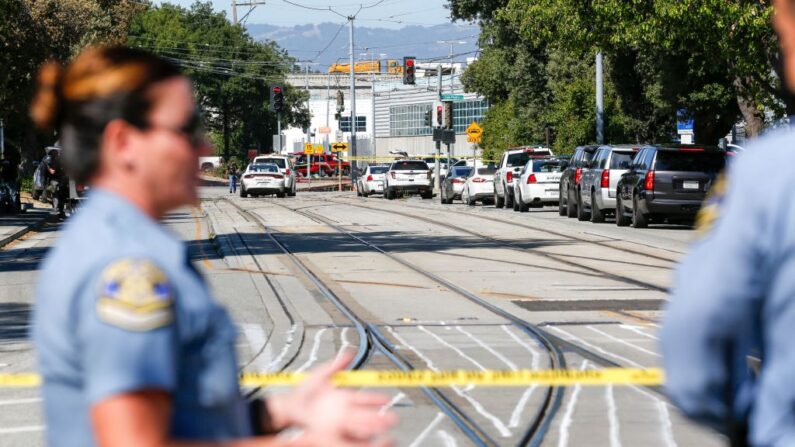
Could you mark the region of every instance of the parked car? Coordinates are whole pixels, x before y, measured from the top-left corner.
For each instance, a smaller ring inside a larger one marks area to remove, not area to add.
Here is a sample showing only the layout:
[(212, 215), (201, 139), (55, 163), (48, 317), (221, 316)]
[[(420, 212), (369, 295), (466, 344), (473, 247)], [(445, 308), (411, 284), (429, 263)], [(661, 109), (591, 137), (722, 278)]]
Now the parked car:
[(581, 146), (576, 148), (566, 168), (562, 173), (559, 190), (559, 214), (562, 216), (575, 217), (577, 210), (577, 189), (584, 173), (586, 172), (594, 155), (599, 146)]
[(384, 191), (384, 185), (386, 173), (389, 169), (389, 165), (368, 165), (358, 178), (357, 181), (357, 195), (366, 197), (372, 194), (382, 194)]
[(244, 198), (250, 194), (254, 196), (274, 194), (280, 198), (285, 197), (286, 193), (285, 180), (285, 175), (280, 172), (278, 165), (271, 163), (265, 163), (257, 164), (253, 163), (248, 165), (241, 178), (240, 191), (240, 196)]
[(341, 167), (343, 176), (350, 176), (351, 170), (351, 162), (340, 160), (336, 154), (320, 154), (318, 155), (313, 155), (313, 163), (316, 162), (328, 166), (329, 171), (329, 175), (339, 175), (338, 169)]
[(467, 178), (463, 188), (461, 197), (463, 202), (473, 207), (479, 201), (484, 202), (494, 200), (494, 188), (495, 174), (497, 170), (495, 166), (482, 167), (475, 167)]
[(557, 159), (531, 159), (525, 165), (520, 172), (513, 186), (514, 190), (513, 194), (514, 198), (513, 211), (526, 212), (531, 207), (542, 207), (547, 204), (557, 205), (559, 198), (559, 188), (560, 180), (565, 164)]
[(198, 161), (200, 170), (207, 172), (219, 168), (223, 162), (223, 158), (218, 156), (208, 156), (206, 157), (199, 157)]
[(582, 221), (590, 219), (593, 223), (604, 222), (605, 216), (614, 214), (616, 205), (616, 189), (621, 176), (628, 170), (633, 158), (639, 150), (639, 146), (613, 146), (607, 145), (599, 148), (595, 154), (589, 166), (588, 170), (584, 172), (578, 188), (576, 213), (578, 219)]
[(426, 162), (419, 160), (398, 160), (391, 164), (385, 178), (384, 193), (384, 197), (390, 200), (394, 199), (398, 194), (415, 193), (419, 193), (423, 199), (431, 199), (433, 196), (433, 179), (431, 171)]
[(252, 163), (257, 164), (269, 163), (277, 165), (279, 167), (279, 171), (285, 176), (285, 184), (286, 194), (290, 196), (295, 196), (297, 187), (296, 182), (296, 172), (291, 157), (284, 155), (278, 155), (274, 154), (272, 155), (268, 155), (255, 157)]
[(717, 175), (724, 169), (726, 162), (726, 152), (717, 149), (692, 146), (644, 146), (635, 156), (627, 172), (622, 175), (617, 186), (616, 221), (618, 226), (626, 226), (631, 223), (635, 228), (644, 228), (651, 222), (666, 220), (670, 222), (692, 222)]
[(444, 180), (441, 185), (440, 192), (441, 204), (451, 204), (456, 199), (461, 199), (461, 194), (467, 178), (473, 170), (473, 167), (462, 166), (452, 168), (448, 176)]
[(513, 207), (513, 183), (514, 179), (528, 161), (532, 158), (550, 157), (553, 155), (551, 150), (547, 148), (537, 147), (522, 147), (507, 150), (504, 152), (497, 167), (493, 184), (494, 188), (493, 193), (496, 208)]
[[(315, 176), (330, 176), (333, 172), (332, 168), (324, 161), (318, 161), (315, 155), (313, 155), (310, 163), (309, 170), (310, 175)], [(301, 155), (295, 160), (295, 170), (298, 176), (307, 177), (307, 156)]]

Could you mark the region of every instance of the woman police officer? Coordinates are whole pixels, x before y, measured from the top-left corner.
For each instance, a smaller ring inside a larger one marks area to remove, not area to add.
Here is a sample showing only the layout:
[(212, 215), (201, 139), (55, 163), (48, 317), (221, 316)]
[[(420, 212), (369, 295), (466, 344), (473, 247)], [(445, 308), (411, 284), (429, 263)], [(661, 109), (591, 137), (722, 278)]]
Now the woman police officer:
[[(33, 336), (43, 380), (44, 407), (49, 445), (88, 446), (203, 446), (207, 445), (256, 446), (297, 445), (349, 446), (389, 444), (383, 434), (395, 423), (395, 415), (378, 411), (388, 400), (385, 396), (335, 389), (330, 384), (331, 376), (350, 362), (350, 355), (320, 368), (306, 382), (293, 391), (262, 401), (247, 402), (241, 395), (237, 381), (237, 363), (234, 351), (235, 327), (225, 310), (212, 299), (199, 273), (192, 267), (184, 246), (157, 222), (176, 207), (197, 203), (198, 157), (209, 151), (196, 110), (190, 81), (172, 64), (148, 52), (122, 47), (94, 47), (84, 52), (64, 68), (50, 62), (41, 69), (38, 92), (30, 113), (40, 128), (59, 130), (66, 169), (78, 181), (87, 181), (94, 187), (84, 207), (69, 223), (45, 261), (36, 293)], [(300, 429), (300, 435), (289, 439), (271, 436), (289, 425)]]

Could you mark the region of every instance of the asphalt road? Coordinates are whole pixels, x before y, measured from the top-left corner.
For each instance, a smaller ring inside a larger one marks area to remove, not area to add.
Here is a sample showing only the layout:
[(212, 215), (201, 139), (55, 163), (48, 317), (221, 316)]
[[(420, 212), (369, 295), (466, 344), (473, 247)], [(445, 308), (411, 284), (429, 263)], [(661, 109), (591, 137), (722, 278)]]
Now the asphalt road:
[[(673, 267), (695, 235), (686, 227), (619, 228), (610, 223), (597, 225), (560, 217), (554, 207), (520, 214), (491, 206), (441, 205), (438, 200), (357, 198), (354, 193), (301, 193), (295, 198), (239, 198), (220, 186), (203, 188), (201, 208), (176, 211), (163, 222), (190, 245), (193, 260), (206, 276), (217, 298), (229, 308), (238, 325), (241, 369), (247, 371), (305, 371), (347, 349), (358, 350), (362, 345), (356, 324), (328, 298), (333, 296), (359, 319), (373, 326), (406, 362), (421, 369), (500, 369), (549, 368), (551, 361), (547, 348), (506, 317), (469, 298), (473, 297), (537, 326), (561, 341), (567, 368), (598, 369), (609, 364), (631, 367), (660, 366), (656, 334)], [(641, 387), (611, 386), (567, 388), (546, 432), (544, 445), (570, 446), (707, 446), (724, 444), (722, 437), (688, 423), (658, 390)], [(35, 361), (26, 333), (39, 261), (58, 236), (58, 226), (49, 225), (0, 250), (0, 373), (35, 371)], [(531, 426), (549, 391), (543, 387), (515, 388), (464, 387), (440, 390), (440, 395), (497, 445), (516, 445)], [(427, 395), (416, 389), (387, 390), (402, 421), (395, 433), (399, 446), (464, 446), (473, 444), (457, 424)], [(40, 445), (44, 430), (36, 389), (0, 389), (0, 445)], [(364, 368), (395, 369), (395, 362), (379, 350), (372, 350)], [(284, 390), (256, 390), (264, 395)]]

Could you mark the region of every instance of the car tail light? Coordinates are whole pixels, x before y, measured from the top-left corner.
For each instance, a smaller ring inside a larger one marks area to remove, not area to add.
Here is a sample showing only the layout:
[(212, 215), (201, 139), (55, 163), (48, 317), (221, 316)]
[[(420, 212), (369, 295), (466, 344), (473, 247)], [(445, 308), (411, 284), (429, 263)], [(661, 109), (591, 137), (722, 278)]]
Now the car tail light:
[(575, 172), (575, 178), (574, 176), (575, 185), (579, 185), (580, 181), (582, 177), (582, 168), (577, 168)]
[(535, 175), (531, 173), (527, 180), (527, 184), (533, 184), (537, 183), (537, 179)]
[(391, 178), (395, 179), (396, 178), (396, 174), (395, 171), (391, 171), (390, 174)]
[(482, 183), (486, 182), (486, 179), (477, 177), (479, 178), (475, 178), (471, 181), (474, 183)]
[(366, 180), (366, 181), (371, 182), (373, 181), (373, 177), (372, 175), (368, 175), (368, 176)]
[(506, 175), (506, 181), (509, 183), (511, 183), (513, 179), (513, 173), (510, 171), (508, 171)]
[(601, 187), (604, 188), (609, 188), (610, 172), (609, 170), (604, 170), (601, 175)]
[(704, 148), (692, 147), (694, 148), (687, 147), (689, 148), (680, 148), (680, 151), (683, 152), (704, 152)]
[(654, 189), (655, 177), (655, 172), (653, 171), (648, 171), (645, 177), (645, 180), (644, 187), (646, 191), (653, 191)]
[(285, 171), (285, 175), (288, 176), (292, 175), (291, 174), (291, 171), (288, 167)]
[(254, 176), (250, 174), (246, 174), (248, 175), (244, 175), (243, 178), (248, 179), (253, 178)]
[(264, 177), (277, 178), (282, 178), (285, 177), (281, 174), (266, 174), (262, 176)]
[(456, 184), (466, 183), (463, 180), (459, 178), (456, 178), (451, 180), (451, 183)]

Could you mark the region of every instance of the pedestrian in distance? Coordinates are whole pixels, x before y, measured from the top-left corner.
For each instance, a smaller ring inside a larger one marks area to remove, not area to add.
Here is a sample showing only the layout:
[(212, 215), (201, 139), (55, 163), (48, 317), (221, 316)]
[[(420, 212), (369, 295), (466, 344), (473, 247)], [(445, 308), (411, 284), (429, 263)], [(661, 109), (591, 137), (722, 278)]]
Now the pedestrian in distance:
[[(334, 388), (330, 378), (349, 364), (353, 356), (346, 354), (318, 369), (294, 390), (265, 399), (246, 400), (240, 392), (235, 347), (236, 327), (225, 309), (212, 298), (205, 282), (191, 262), (185, 245), (162, 227), (159, 220), (172, 209), (198, 203), (198, 157), (210, 153), (190, 81), (174, 64), (143, 50), (120, 47), (95, 47), (84, 51), (65, 67), (50, 62), (40, 71), (38, 93), (30, 112), (40, 128), (59, 131), (65, 166), (78, 182), (92, 185), (82, 211), (65, 225), (64, 231), (44, 261), (37, 286), (32, 335), (41, 372), (47, 443), (52, 446), (320, 446), (342, 447), (390, 445), (386, 432), (396, 423), (394, 413), (381, 411), (389, 396)], [(298, 428), (297, 436), (281, 437), (275, 435), (285, 428)]]
[(53, 207), (56, 211), (59, 218), (63, 219), (66, 217), (65, 212), (65, 204), (68, 199), (69, 189), (69, 181), (64, 168), (61, 158), (61, 151), (58, 149), (51, 149), (47, 158), (45, 167), (47, 174), (49, 188), (53, 204)]
[(229, 181), (230, 188), (229, 191), (231, 193), (236, 193), (237, 187), (238, 173), (238, 169), (235, 163), (231, 163), (227, 169), (227, 174)]
[[(718, 181), (699, 217), (699, 239), (679, 267), (661, 331), (661, 343), (668, 395), (686, 415), (727, 435), (732, 445), (777, 446), (795, 446), (795, 364), (795, 273), (795, 202), (791, 201), (793, 172), (795, 164), (795, 132), (790, 128), (783, 128), (754, 141), (729, 166), (723, 181)], [(795, 94), (795, 0), (773, 0), (773, 25), (779, 39), (786, 88)]]

